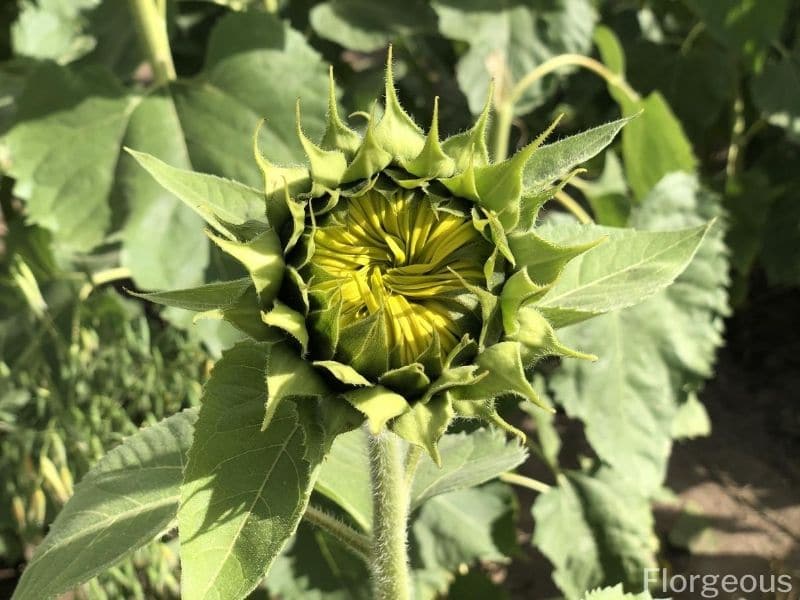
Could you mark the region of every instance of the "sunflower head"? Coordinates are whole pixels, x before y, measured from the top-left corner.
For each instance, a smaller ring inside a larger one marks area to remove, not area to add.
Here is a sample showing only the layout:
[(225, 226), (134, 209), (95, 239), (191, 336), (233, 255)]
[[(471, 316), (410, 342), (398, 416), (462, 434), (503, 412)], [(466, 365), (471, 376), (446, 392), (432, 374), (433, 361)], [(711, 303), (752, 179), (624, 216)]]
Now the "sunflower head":
[(391, 49), (387, 61), (384, 110), (379, 119), (373, 110), (362, 133), (350, 128), (339, 116), (332, 73), (327, 127), (321, 140), (314, 142), (304, 134), (298, 102), (297, 135), (307, 157), (306, 166), (278, 166), (266, 160), (255, 143), (255, 157), (265, 178), (266, 217), (235, 225), (219, 221), (220, 237), (212, 237), (222, 249), (241, 261), (250, 273), (250, 282), (225, 290), (236, 296), (219, 314), (253, 337), (274, 346), (275, 357), (267, 365), (268, 398), (266, 423), (282, 398), (314, 396), (324, 408), (324, 424), (334, 433), (365, 419), (375, 433), (387, 426), (413, 444), (426, 448), (437, 461), (436, 443), (454, 417), (481, 418), (522, 436), (499, 417), (494, 405), (497, 397), (518, 395), (544, 406), (528, 380), (529, 370), (546, 355), (587, 357), (562, 346), (536, 303), (554, 283), (567, 261), (595, 245), (558, 246), (540, 238), (533, 229), (540, 206), (556, 192), (550, 184), (533, 187), (524, 182), (524, 167), (554, 126), (505, 162), (491, 163), (485, 141), (492, 92), (481, 115), (468, 131), (440, 140), (436, 99), (428, 133), (423, 132), (400, 105), (393, 82)]

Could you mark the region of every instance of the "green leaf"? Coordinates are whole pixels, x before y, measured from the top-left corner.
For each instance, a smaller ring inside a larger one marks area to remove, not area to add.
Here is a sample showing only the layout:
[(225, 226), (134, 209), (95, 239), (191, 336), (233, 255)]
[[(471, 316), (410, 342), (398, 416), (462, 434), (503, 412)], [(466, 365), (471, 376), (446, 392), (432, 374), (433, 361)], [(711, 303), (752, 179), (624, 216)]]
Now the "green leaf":
[(612, 142), (619, 131), (636, 117), (631, 116), (605, 124), (541, 147), (532, 156), (526, 164), (523, 174), (523, 186), (526, 192), (539, 191), (557, 179), (564, 177), (576, 167), (584, 163), (598, 154)]
[(141, 294), (133, 293), (138, 297), (159, 304), (197, 312), (202, 312), (231, 306), (244, 295), (247, 290), (253, 286), (249, 278), (242, 278), (237, 280), (211, 283), (194, 288)]
[(308, 348), (308, 333), (303, 315), (280, 302), (276, 300), (272, 309), (268, 312), (263, 312), (261, 317), (264, 323), (282, 330), (292, 336), (300, 345), (302, 353), (305, 354)]
[[(652, 494), (663, 482), (673, 434), (673, 424), (687, 393), (698, 388), (704, 379), (711, 376), (716, 350), (722, 342), (722, 317), (728, 314), (726, 289), (728, 268), (721, 228), (714, 227), (701, 245), (694, 260), (672, 285), (638, 306), (609, 314), (560, 331), (563, 343), (577, 344), (601, 357), (595, 364), (565, 361), (550, 382), (557, 401), (565, 407), (569, 415), (584, 422), (587, 439), (601, 458), (631, 480), (631, 485), (642, 495)], [(695, 178), (679, 173), (665, 178), (633, 215), (633, 223), (643, 227), (677, 227), (700, 222), (720, 212), (716, 198), (701, 190)]]
[(771, 124), (784, 129), (791, 140), (800, 144), (800, 48), (793, 55), (785, 56), (776, 63), (769, 63), (764, 67), (763, 71), (751, 80), (751, 88), (754, 103), (764, 117)]
[(452, 404), (447, 395), (442, 395), (425, 403), (419, 401), (394, 421), (391, 427), (392, 431), (408, 442), (416, 445), (425, 449), (436, 464), (441, 464), (441, 457), (438, 449), (437, 443), (448, 427), (454, 416)]
[(797, 186), (792, 186), (786, 193), (774, 203), (768, 217), (765, 228), (768, 233), (763, 239), (762, 260), (768, 279), (772, 284), (795, 286), (800, 285), (800, 206), (798, 190)]
[[(122, 229), (121, 263), (130, 269), (138, 286), (145, 289), (158, 289), (193, 286), (203, 281), (203, 272), (209, 262), (210, 248), (204, 234), (202, 218), (140, 167), (133, 156), (121, 152), (112, 195), (126, 199), (129, 213)], [(122, 145), (157, 156), (176, 167), (191, 168), (191, 161), (183, 135), (182, 125), (169, 89), (162, 88), (146, 96), (131, 115)], [(153, 135), (154, 129), (160, 135)]]
[[(200, 284), (209, 257), (195, 215), (172, 195), (159, 188), (132, 158), (119, 152), (124, 144), (148, 152), (173, 167), (190, 168), (243, 182), (247, 186), (262, 189), (265, 181), (252, 155), (253, 130), (264, 115), (270, 120), (259, 132), (258, 144), (269, 151), (269, 159), (290, 163), (305, 159), (291, 118), (297, 96), (304, 97), (304, 129), (312, 139), (323, 134), (327, 83), (325, 64), (303, 37), (273, 16), (264, 13), (230, 14), (219, 20), (211, 36), (205, 68), (195, 79), (174, 81), (144, 97), (126, 93), (120, 82), (99, 69), (65, 69), (53, 64), (44, 64), (33, 72), (20, 99), (16, 123), (8, 137), (11, 174), (17, 179), (16, 194), (28, 201), (31, 219), (54, 232), (57, 246), (67, 252), (94, 250), (120, 224), (123, 230), (123, 259), (139, 286), (151, 289)], [(288, 72), (304, 74), (276, 87), (271, 84)], [(112, 217), (127, 215), (127, 222), (118, 224)], [(170, 236), (156, 235), (168, 231)]]
[(169, 526), (177, 512), (185, 455), (191, 442), (193, 424), (197, 416), (195, 409), (171, 417), (134, 435), (103, 457), (75, 488), (75, 493), (59, 514), (46, 537), (27, 566), (13, 596), (15, 600), (43, 600), (65, 593), (100, 573), (134, 550), (148, 543)]
[(538, 230), (545, 237), (564, 244), (585, 239), (595, 239), (603, 233), (609, 236), (608, 241), (572, 260), (565, 268), (561, 276), (544, 296), (535, 305), (557, 328), (610, 311), (634, 305), (666, 287), (684, 270), (691, 260), (709, 228), (705, 225), (682, 230), (656, 232), (603, 228), (595, 226), (565, 225), (551, 228), (543, 227)]
[(27, 2), (20, 5), (20, 15), (11, 28), (11, 41), (15, 55), (44, 60), (53, 60), (63, 64), (73, 61), (89, 53), (95, 45), (96, 41), (89, 31), (85, 31), (86, 21), (85, 14), (99, 4), (100, 0), (39, 0), (39, 2)]
[(335, 42), (348, 49), (365, 52), (375, 51), (383, 48), (393, 40), (418, 33), (430, 33), (436, 30), (436, 16), (424, 0), (413, 0), (402, 2), (395, 0), (386, 0), (378, 4), (369, 0), (330, 0), (314, 7), (310, 13), (310, 22), (316, 33), (322, 37)]
[(189, 170), (174, 168), (153, 156), (127, 148), (127, 152), (160, 184), (172, 193), (198, 214), (210, 225), (234, 240), (236, 235), (225, 224), (239, 225), (252, 220), (265, 220), (266, 207), (264, 197), (261, 191), (231, 180)]
[(437, 496), (423, 504), (411, 528), (420, 563), (428, 570), (440, 569), (450, 574), (464, 564), (468, 565), (480, 560), (495, 561), (507, 561), (506, 555), (513, 547), (513, 520), (516, 510), (514, 494), (508, 486), (496, 482), (477, 488), (464, 489)]
[(507, 439), (502, 431), (492, 428), (484, 428), (468, 433), (464, 432), (445, 435), (438, 444), (442, 460), (440, 467), (427, 457), (422, 460), (416, 472), (412, 486), (412, 508), (418, 507), (429, 499), (438, 495), (479, 485), (497, 477), (502, 473), (513, 469), (524, 462), (527, 457), (527, 452), (517, 438)]
[(535, 523), (533, 543), (554, 565), (553, 579), (568, 600), (580, 599), (586, 591), (601, 585), (622, 582), (632, 587), (640, 587), (644, 570), (654, 566), (653, 545), (653, 521), (649, 501), (618, 482), (619, 474), (609, 470), (593, 475), (569, 471), (559, 476), (558, 485), (536, 498), (532, 510)]
[[(509, 0), (435, 0), (432, 5), (439, 18), (439, 30), (447, 38), (466, 42), (470, 48), (460, 59), (456, 68), (459, 85), (466, 96), (472, 113), (479, 114), (483, 108), (490, 80), (494, 77), (503, 87), (497, 94), (507, 94), (512, 86), (532, 70), (548, 59), (563, 53), (586, 54), (590, 48), (596, 14), (591, 2), (584, 0), (563, 0), (557, 3), (520, 3)], [(541, 104), (553, 90), (554, 79), (550, 77), (538, 82), (527, 90), (515, 107), (518, 114), (524, 114)]]
[(121, 85), (106, 73), (93, 71), (69, 71), (52, 64), (44, 64), (30, 75), (23, 93), (19, 100), (16, 125), (6, 134), (11, 162), (8, 173), (16, 179), (14, 190), (16, 195), (26, 200), (31, 221), (53, 231), (60, 242), (70, 251), (88, 251), (102, 242), (111, 223), (111, 207), (109, 199), (114, 177), (114, 170), (130, 113), (136, 107), (136, 101), (127, 96)]
[(190, 598), (245, 598), (262, 579), (277, 555), (294, 532), (305, 509), (322, 456), (321, 434), (303, 406), (287, 402), (281, 403), (267, 429), (261, 429), (266, 399), (265, 377), (270, 344), (239, 343), (223, 355), (206, 386), (185, 473), (178, 516), (180, 538), (183, 596)]
[(335, 502), (350, 515), (357, 524), (365, 531), (370, 531), (372, 524), (372, 503), (368, 443), (368, 436), (362, 428), (337, 436), (321, 469), (314, 489)]

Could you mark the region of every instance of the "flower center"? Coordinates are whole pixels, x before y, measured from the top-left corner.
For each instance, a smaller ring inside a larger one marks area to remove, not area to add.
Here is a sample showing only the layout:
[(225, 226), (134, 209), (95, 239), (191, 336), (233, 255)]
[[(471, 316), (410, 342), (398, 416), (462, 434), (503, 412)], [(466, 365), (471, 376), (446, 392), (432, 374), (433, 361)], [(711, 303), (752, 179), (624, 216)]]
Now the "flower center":
[(466, 332), (462, 320), (476, 305), (464, 284), (482, 285), (483, 265), (488, 255), (488, 246), (466, 215), (435, 208), (429, 200), (417, 192), (399, 191), (387, 196), (377, 191), (371, 191), (347, 201), (347, 209), (335, 214), (315, 232), (314, 275), (310, 289), (341, 295), (342, 305), (339, 322), (343, 327), (379, 312), (384, 315), (387, 338), (396, 367), (412, 363), (438, 339), (443, 351), (450, 351)]

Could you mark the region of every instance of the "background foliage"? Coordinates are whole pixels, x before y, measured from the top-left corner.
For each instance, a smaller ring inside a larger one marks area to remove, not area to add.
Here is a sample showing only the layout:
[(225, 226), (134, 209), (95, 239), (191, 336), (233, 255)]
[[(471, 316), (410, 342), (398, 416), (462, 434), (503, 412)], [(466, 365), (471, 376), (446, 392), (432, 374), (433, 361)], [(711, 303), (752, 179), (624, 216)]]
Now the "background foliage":
[[(123, 146), (151, 153), (170, 164), (262, 185), (252, 157), (252, 131), (261, 117), (269, 118), (256, 141), (269, 159), (290, 164), (305, 158), (294, 134), (294, 100), (302, 95), (304, 130), (312, 138), (323, 131), (328, 63), (335, 67), (340, 101), (348, 113), (366, 110), (381, 88), (385, 46), (394, 43), (399, 94), (418, 122), (427, 124), (434, 96), (442, 97), (440, 117), (444, 135), (465, 129), (482, 107), (490, 79), (495, 79), (498, 108), (505, 102), (514, 125), (511, 144), (522, 145), (560, 113), (565, 115), (553, 139), (635, 114), (613, 146), (567, 187), (561, 202), (578, 201), (600, 226), (675, 229), (719, 219), (691, 265), (671, 288), (638, 305), (563, 330), (564, 343), (601, 356), (599, 362), (552, 363), (537, 383), (563, 414), (582, 423), (586, 447), (562, 446), (555, 420), (507, 407), (534, 434), (530, 452), (548, 465), (551, 485), (534, 502), (532, 542), (553, 564), (553, 580), (568, 599), (599, 586), (639, 583), (642, 568), (656, 563), (659, 551), (650, 505), (662, 492), (671, 446), (676, 440), (706, 434), (711, 426), (697, 395), (713, 371), (716, 350), (724, 343), (724, 317), (748, 307), (748, 288), (800, 286), (800, 182), (795, 171), (800, 155), (800, 7), (786, 0), (457, 0), (330, 0), (169, 2), (169, 30), (178, 78), (154, 87), (126, 3), (109, 0), (19, 0), (0, 7), (0, 201), (3, 211), (0, 270), (0, 559), (9, 568), (22, 564), (89, 465), (137, 429), (195, 404), (208, 363), (240, 336), (218, 319), (190, 320), (182, 310), (156, 312), (125, 295), (124, 289), (156, 290), (245, 275), (206, 240), (199, 217), (139, 168)], [(514, 490), (504, 483), (474, 479), (478, 457), (492, 454), (500, 463), (486, 467), (491, 475), (513, 468), (525, 458), (522, 449), (487, 431), (463, 441), (456, 432), (442, 446), (444, 474), (429, 464), (432, 490), (422, 493), (412, 521), (413, 567), (420, 598), (483, 586), (501, 595), (477, 564), (509, 561), (523, 552), (513, 534), (518, 511)], [(268, 588), (286, 598), (366, 597), (364, 567), (326, 536), (304, 524), (273, 569)], [(89, 584), (81, 594), (175, 596), (174, 550), (168, 537)], [(337, 483), (361, 477), (357, 434), (338, 440), (314, 493), (344, 508), (342, 518), (369, 524), (367, 497)], [(604, 79), (572, 65), (544, 76), (515, 94), (515, 88), (533, 68), (564, 52), (593, 56), (605, 66)], [(555, 238), (574, 217), (556, 209), (545, 216)]]

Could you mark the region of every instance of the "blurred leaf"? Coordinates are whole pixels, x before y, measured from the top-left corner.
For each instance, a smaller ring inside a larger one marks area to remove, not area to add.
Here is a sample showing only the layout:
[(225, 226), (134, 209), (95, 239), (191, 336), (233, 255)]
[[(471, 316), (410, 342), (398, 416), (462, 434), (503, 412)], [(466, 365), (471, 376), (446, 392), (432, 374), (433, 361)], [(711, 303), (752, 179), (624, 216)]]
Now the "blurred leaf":
[(623, 582), (632, 588), (640, 587), (644, 569), (655, 566), (654, 549), (653, 521), (649, 501), (634, 490), (621, 485), (620, 474), (608, 469), (592, 474), (568, 471), (559, 476), (558, 485), (537, 498), (532, 507), (535, 524), (533, 543), (554, 565), (553, 579), (568, 600), (576, 600), (589, 590), (601, 585)]
[[(631, 485), (640, 495), (651, 495), (663, 481), (671, 444), (673, 421), (688, 392), (699, 387), (712, 373), (716, 350), (722, 343), (722, 318), (728, 314), (726, 288), (727, 280), (727, 257), (722, 239), (723, 230), (718, 224), (710, 232), (699, 248), (694, 259), (672, 285), (641, 305), (609, 314), (561, 331), (562, 342), (596, 353), (600, 358), (596, 363), (565, 360), (551, 381), (556, 401), (565, 407), (568, 414), (583, 421), (587, 438), (599, 456), (631, 481)], [(720, 213), (716, 198), (701, 189), (694, 178), (678, 173), (666, 177), (632, 215), (632, 224), (648, 228), (669, 228), (696, 224)]]
[(20, 3), (20, 11), (18, 19), (11, 27), (12, 46), (15, 54), (40, 59), (49, 59), (65, 64), (83, 56), (95, 47), (95, 38), (84, 29), (87, 23), (85, 13), (96, 7), (103, 0), (27, 0)]
[(778, 39), (790, 4), (789, 0), (771, 0), (767, 2), (756, 0), (686, 0), (687, 4), (693, 9), (709, 30), (716, 38), (751, 61), (753, 68), (757, 71), (771, 42)]
[(608, 587), (601, 589), (596, 589), (589, 592), (583, 597), (583, 600), (653, 600), (648, 590), (638, 594), (630, 593), (625, 593), (622, 584), (618, 584), (612, 587)]
[(216, 365), (206, 386), (185, 471), (178, 514), (183, 595), (193, 598), (244, 598), (255, 588), (296, 528), (308, 502), (322, 455), (321, 431), (312, 418), (292, 402), (281, 402), (266, 430), (261, 427), (267, 400), (265, 381), (270, 345), (244, 342), (227, 351)]
[(771, 124), (785, 129), (789, 139), (800, 144), (800, 48), (792, 55), (784, 56), (779, 62), (766, 64), (763, 71), (751, 80), (751, 88), (754, 102), (764, 117)]
[(579, 186), (580, 191), (584, 194), (592, 209), (596, 222), (602, 225), (614, 227), (623, 227), (627, 224), (631, 208), (631, 201), (621, 162), (613, 151), (608, 151), (605, 155), (605, 162), (603, 170), (600, 176), (593, 180), (583, 180)]
[(118, 561), (122, 557), (152, 540), (174, 520), (177, 510), (185, 455), (191, 442), (192, 425), (198, 414), (194, 411), (186, 411), (141, 431), (107, 454), (84, 478), (75, 488), (75, 493), (58, 516), (45, 539), (26, 568), (13, 596), (17, 600), (40, 600), (64, 593), (93, 577)]
[(416, 34), (436, 32), (436, 16), (425, 0), (384, 0), (379, 3), (369, 0), (330, 0), (314, 7), (310, 14), (310, 22), (317, 34), (322, 37), (336, 42), (345, 48), (365, 52), (369, 52), (381, 49), (394, 40)]
[[(563, 53), (588, 53), (597, 14), (589, 0), (527, 0), (520, 2), (509, 0), (433, 0), (432, 5), (439, 18), (439, 30), (445, 37), (469, 43), (469, 49), (460, 59), (457, 66), (458, 81), (462, 91), (466, 95), (473, 114), (479, 114), (486, 100), (489, 82), (494, 77), (497, 86), (496, 97), (502, 97), (529, 72), (550, 58)], [(554, 90), (555, 78), (549, 77), (530, 86), (514, 108), (518, 114), (524, 114), (541, 105)]]

